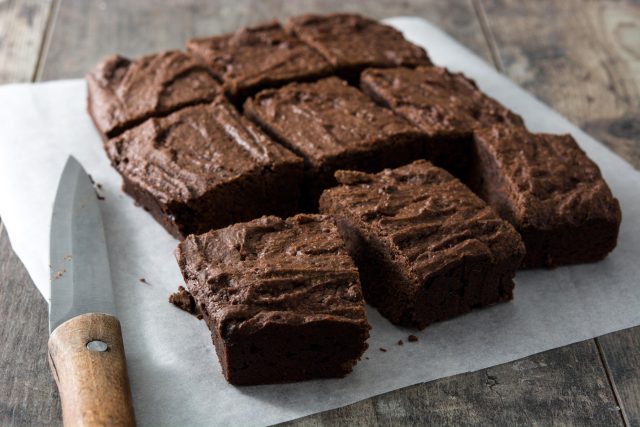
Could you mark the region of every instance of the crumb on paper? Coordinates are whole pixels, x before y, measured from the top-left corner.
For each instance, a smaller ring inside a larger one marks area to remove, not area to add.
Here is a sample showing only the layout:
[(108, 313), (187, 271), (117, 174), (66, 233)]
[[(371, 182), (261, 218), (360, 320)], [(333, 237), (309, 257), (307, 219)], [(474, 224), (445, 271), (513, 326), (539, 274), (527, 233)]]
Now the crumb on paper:
[(148, 284), (150, 283), (143, 277), (140, 277), (142, 278), (139, 278), (139, 282), (141, 283)]
[(397, 345), (402, 346), (404, 344), (403, 340), (398, 340)]
[(407, 339), (410, 342), (417, 342), (419, 340), (417, 336), (412, 334), (413, 335), (409, 335)]
[(61, 279), (64, 275), (65, 272), (66, 274), (66, 269), (56, 271), (53, 275), (53, 279), (56, 280)]
[(366, 361), (367, 360), (370, 360), (369, 357), (365, 356)]
[(387, 349), (383, 347), (381, 347), (378, 349), (382, 352), (387, 352)]
[(178, 291), (173, 293), (169, 297), (169, 302), (179, 308), (192, 314), (194, 314), (196, 310), (196, 304), (194, 299), (192, 296), (183, 286), (179, 286)]
[(102, 185), (100, 183), (96, 183), (96, 187), (99, 189), (102, 189)]

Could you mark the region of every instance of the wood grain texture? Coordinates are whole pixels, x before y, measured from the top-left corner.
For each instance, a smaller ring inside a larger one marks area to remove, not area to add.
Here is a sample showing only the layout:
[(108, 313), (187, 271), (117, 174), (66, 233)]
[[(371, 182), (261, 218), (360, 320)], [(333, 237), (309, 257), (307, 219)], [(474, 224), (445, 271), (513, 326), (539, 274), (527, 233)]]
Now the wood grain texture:
[(495, 47), (507, 75), (598, 139), (605, 143), (636, 167), (640, 167), (640, 19), (640, 6), (632, 0), (548, 0), (529, 2), (514, 0), (479, 0), (487, 16), (488, 24), (496, 43)]
[[(292, 426), (305, 427), (331, 425), (357, 425), (362, 419), (364, 425), (455, 425), (459, 426), (490, 425), (597, 425), (610, 426), (623, 425), (619, 409), (608, 383), (593, 340), (589, 340), (566, 347), (538, 354), (524, 359), (468, 374), (454, 376), (384, 394), (344, 408), (310, 416), (287, 424)], [(363, 418), (346, 418), (344, 414), (363, 413)]]
[(596, 339), (610, 377), (618, 397), (628, 426), (640, 426), (640, 327), (636, 327), (603, 336)]
[[(50, 366), (59, 389), (62, 404), (64, 425), (68, 427), (75, 426), (98, 427), (117, 426), (130, 427), (135, 425), (132, 400), (127, 371), (125, 352), (120, 324), (117, 318), (108, 314), (90, 313), (80, 315), (68, 320), (60, 325), (51, 333), (48, 344)], [(103, 344), (106, 349), (99, 348), (92, 350), (89, 343)]]
[(26, 271), (11, 249), (6, 231), (0, 223), (0, 320), (0, 379), (0, 426), (20, 425), (41, 426), (58, 424), (60, 419), (60, 406), (56, 387), (47, 365), (48, 313), (47, 305), (32, 282)]
[(301, 1), (279, 0), (235, 0), (231, 2), (224, 0), (205, 1), (193, 0), (165, 1), (161, 8), (158, 1), (140, 1), (116, 0), (106, 1), (62, 0), (43, 70), (42, 79), (82, 77), (104, 56), (115, 52), (128, 56), (136, 56), (156, 51), (174, 48), (183, 49), (188, 38), (235, 31), (241, 27), (276, 18), (283, 20), (292, 15), (310, 12), (352, 11), (378, 18), (402, 15), (417, 15), (429, 19), (484, 57), (489, 58), (489, 53), (470, 0), (459, 0), (443, 2), (439, 0), (386, 0), (380, 1), (344, 0), (321, 0)]
[(32, 80), (36, 68), (45, 30), (51, 7), (52, 0), (5, 0), (0, 2), (0, 83), (19, 82), (27, 82)]

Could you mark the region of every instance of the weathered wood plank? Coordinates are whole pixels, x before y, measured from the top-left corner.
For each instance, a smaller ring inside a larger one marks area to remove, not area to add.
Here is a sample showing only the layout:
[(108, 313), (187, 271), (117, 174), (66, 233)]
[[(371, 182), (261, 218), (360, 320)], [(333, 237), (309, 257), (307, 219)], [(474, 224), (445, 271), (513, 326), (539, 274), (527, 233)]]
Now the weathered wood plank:
[(5, 0), (0, 2), (0, 83), (19, 82), (31, 81), (34, 75), (42, 42), (51, 8), (52, 0)]
[(599, 425), (606, 426), (623, 425), (621, 415), (599, 359), (598, 351), (592, 339), (566, 347), (538, 354), (521, 360), (472, 373), (450, 377), (388, 393), (341, 409), (307, 417), (287, 424), (294, 426), (352, 425), (354, 419), (343, 418), (343, 414), (366, 413), (366, 424), (393, 425)]
[(402, 15), (417, 15), (429, 19), (484, 57), (491, 57), (469, 0), (460, 0), (444, 2), (433, 0), (380, 1), (332, 0), (295, 1), (283, 0), (236, 0), (232, 2), (221, 0), (210, 1), (186, 0), (177, 2), (131, 1), (88, 2), (84, 0), (62, 0), (42, 76), (44, 80), (60, 78), (83, 77), (103, 56), (116, 52), (124, 55), (135, 56), (160, 50), (184, 48), (185, 41), (194, 36), (217, 34), (234, 31), (244, 26), (275, 18), (284, 19), (288, 16), (309, 12), (353, 11), (378, 18)]
[(524, 2), (516, 0), (480, 0), (488, 18), (488, 24), (495, 38), (497, 52), (508, 76), (535, 94), (578, 125), (612, 148), (636, 167), (640, 167), (640, 146), (638, 139), (640, 132), (640, 25), (640, 8), (637, 3), (629, 0), (618, 1), (606, 0), (576, 0)]
[(596, 339), (610, 377), (623, 409), (628, 426), (640, 426), (640, 327), (636, 327), (603, 336)]
[(0, 223), (0, 317), (3, 321), (0, 330), (0, 393), (0, 425), (54, 425), (59, 423), (61, 414), (57, 390), (48, 368), (47, 357), (48, 322), (47, 305), (32, 282), (25, 269), (12, 251), (4, 227)]

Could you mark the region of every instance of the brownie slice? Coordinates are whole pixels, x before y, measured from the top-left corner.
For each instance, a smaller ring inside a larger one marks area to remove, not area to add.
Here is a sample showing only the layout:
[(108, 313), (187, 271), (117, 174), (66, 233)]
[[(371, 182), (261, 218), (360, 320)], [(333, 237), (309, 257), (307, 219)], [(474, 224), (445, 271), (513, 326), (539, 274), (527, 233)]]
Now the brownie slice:
[(295, 37), (286, 33), (279, 23), (273, 22), (250, 28), (242, 29), (234, 34), (193, 39), (188, 42), (187, 49), (202, 58), (212, 69), (216, 76), (224, 82), (225, 91), (234, 99), (240, 99), (267, 87), (278, 86), (294, 80), (307, 80), (321, 77), (332, 73), (332, 67), (322, 56)]
[(306, 15), (290, 18), (286, 25), (288, 31), (295, 34), (319, 52), (343, 75), (349, 77), (356, 77), (361, 70), (367, 67), (382, 67), (427, 65), (431, 63), (424, 49), (407, 41), (400, 32), (391, 27), (359, 15), (349, 14), (332, 14), (330, 15)]
[(149, 118), (166, 115), (183, 107), (212, 101), (217, 94), (221, 93), (221, 87), (207, 67), (189, 55), (178, 51), (171, 51), (145, 56), (134, 61), (117, 55), (108, 57), (87, 75), (88, 91), (88, 110), (95, 125), (105, 139), (112, 137), (136, 125)]
[(244, 112), (284, 145), (304, 158), (307, 166), (307, 205), (315, 206), (322, 189), (335, 185), (334, 171), (343, 168), (372, 171), (404, 164), (423, 156), (424, 133), (389, 110), (378, 106), (360, 91), (334, 76), (312, 83), (293, 83), (276, 90), (268, 89), (245, 101)]
[(299, 215), (285, 220), (270, 216), (199, 235), (191, 235), (177, 247), (176, 256), (187, 286), (200, 308), (209, 327), (224, 375), (231, 384), (241, 385), (279, 383), (329, 377), (342, 377), (349, 373), (366, 349), (370, 326), (367, 321), (358, 273), (331, 218), (319, 215)]
[(359, 269), (365, 298), (393, 323), (422, 329), (433, 322), (444, 320), (467, 312), (475, 308), (510, 300), (514, 286), (513, 277), (524, 255), (524, 247), (518, 234), (509, 223), (501, 219), (489, 206), (449, 173), (422, 160), (396, 169), (388, 169), (376, 174), (340, 170), (336, 174), (341, 186), (324, 191), (320, 201), (321, 212), (336, 215), (340, 231)]
[(597, 261), (602, 259), (616, 246), (621, 217), (620, 207), (603, 178), (597, 165), (587, 157), (570, 135), (533, 134), (524, 129), (505, 126), (495, 126), (475, 132), (475, 162), (470, 183), (473, 190), (482, 197), (504, 218), (513, 224), (522, 236), (528, 251), (523, 263), (523, 267), (553, 267), (562, 265)]
[(452, 73), (444, 68), (431, 66), (414, 68), (368, 69), (363, 72), (360, 82), (361, 88), (377, 102), (392, 109), (417, 126), (430, 136), (433, 146), (429, 148), (432, 155), (427, 158), (448, 170), (466, 182), (472, 151), (472, 135), (475, 128), (498, 123), (523, 126), (523, 119), (480, 91), (474, 82), (460, 73)]
[(248, 220), (266, 214), (289, 215), (297, 211), (303, 170), (302, 160), (273, 141), (245, 118), (240, 116), (227, 101), (219, 99), (210, 104), (186, 108), (159, 119), (151, 119), (107, 142), (105, 147), (113, 165), (123, 177), (125, 190), (174, 236), (181, 238), (191, 233), (200, 233), (239, 221)]

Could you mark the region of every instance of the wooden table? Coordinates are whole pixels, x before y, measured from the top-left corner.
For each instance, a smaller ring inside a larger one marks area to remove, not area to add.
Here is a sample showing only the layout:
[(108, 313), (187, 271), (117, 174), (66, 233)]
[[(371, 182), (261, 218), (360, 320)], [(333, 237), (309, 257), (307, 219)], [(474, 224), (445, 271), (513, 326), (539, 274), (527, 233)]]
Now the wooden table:
[[(401, 15), (417, 15), (428, 19), (485, 58), (497, 68), (603, 142), (637, 168), (640, 164), (640, 4), (635, 0), (536, 0), (391, 0), (377, 1), (347, 0), (304, 1), (284, 0), (165, 0), (122, 0), (100, 1), (76, 0), (0, 0), (0, 83), (21, 82), (80, 77), (104, 55), (115, 52), (134, 56), (159, 50), (182, 47), (188, 37), (228, 32), (263, 20), (306, 12), (354, 11), (379, 18)], [(342, 408), (291, 422), (296, 425), (445, 424), (583, 424), (640, 426), (640, 326), (484, 370), (405, 388)], [(61, 421), (59, 398), (46, 363), (47, 307), (19, 260), (12, 252), (4, 227), (0, 225), (0, 425), (58, 425)]]

